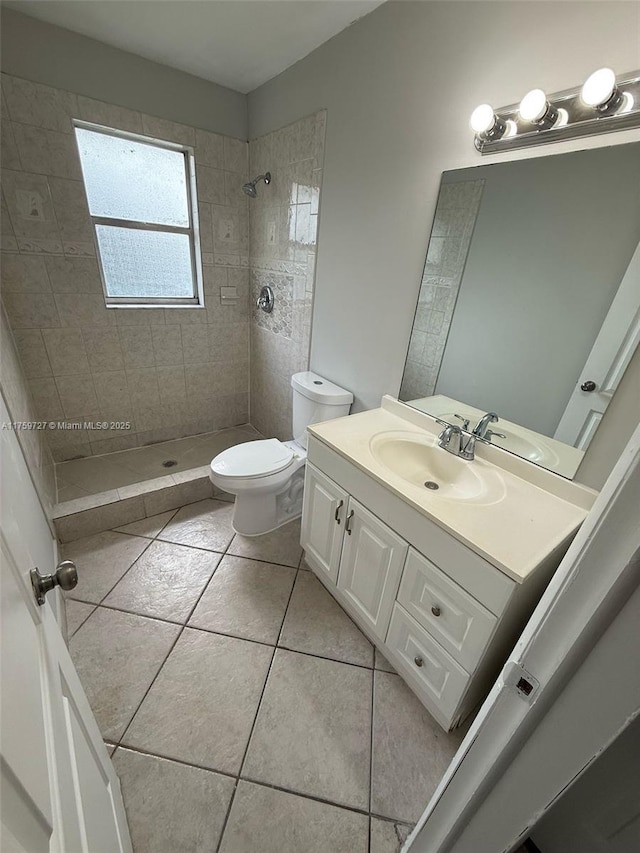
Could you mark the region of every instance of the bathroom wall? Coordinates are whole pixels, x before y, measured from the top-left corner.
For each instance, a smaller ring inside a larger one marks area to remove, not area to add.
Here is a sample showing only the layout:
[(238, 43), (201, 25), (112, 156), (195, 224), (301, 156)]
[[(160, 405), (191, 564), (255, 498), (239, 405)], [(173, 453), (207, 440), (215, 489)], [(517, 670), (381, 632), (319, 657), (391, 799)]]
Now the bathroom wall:
[[(38, 420), (34, 403), (18, 355), (14, 339), (4, 310), (0, 309), (0, 385), (3, 398), (13, 424), (33, 424)], [(16, 428), (16, 435), (32, 479), (47, 518), (51, 524), (52, 510), (56, 500), (56, 489), (53, 458), (49, 450), (44, 430), (23, 428)], [(2, 430), (11, 428), (10, 424), (1, 424)]]
[(244, 139), (248, 137), (246, 96), (233, 90), (76, 33), (7, 8), (3, 5), (0, 14), (2, 69), (7, 73), (138, 111), (222, 134)]
[[(292, 393), (290, 384), (291, 374), (308, 369), (319, 210), (326, 118), (326, 111), (320, 111), (278, 130), (249, 142), (251, 176), (271, 171), (272, 181), (268, 186), (258, 184), (258, 197), (249, 201), (250, 221), (251, 327), (250, 400), (251, 422), (262, 434), (286, 440), (291, 438)], [(265, 313), (255, 305), (263, 285), (270, 285), (275, 295), (275, 305), (272, 313)]]
[[(97, 454), (235, 425), (248, 420), (248, 202), (240, 187), (247, 178), (248, 143), (3, 74), (2, 125), (3, 178), (2, 219), (2, 296), (33, 399), (36, 417), (47, 421), (102, 422), (131, 422), (129, 430), (48, 430), (47, 437), (56, 461), (83, 455)], [(71, 121), (74, 117), (182, 143), (195, 148), (205, 292), (205, 309), (109, 309), (105, 307)], [(32, 220), (24, 206), (25, 191), (39, 194), (45, 218)], [(236, 285), (239, 300), (233, 305), (220, 304), (220, 286)]]
[[(311, 368), (356, 393), (355, 411), (379, 405), (381, 395), (399, 390), (441, 175), (444, 170), (614, 144), (640, 138), (638, 130), (482, 158), (474, 149), (468, 122), (473, 107), (488, 100), (497, 106), (517, 102), (527, 90), (539, 85), (551, 92), (581, 83), (593, 69), (608, 64), (621, 73), (640, 66), (638, 35), (639, 6), (632, 2), (388, 2), (249, 95), (250, 136), (260, 135), (321, 107), (328, 108), (328, 117), (311, 356)], [(606, 439), (615, 413), (610, 408), (597, 435), (604, 438), (587, 455), (611, 448)]]

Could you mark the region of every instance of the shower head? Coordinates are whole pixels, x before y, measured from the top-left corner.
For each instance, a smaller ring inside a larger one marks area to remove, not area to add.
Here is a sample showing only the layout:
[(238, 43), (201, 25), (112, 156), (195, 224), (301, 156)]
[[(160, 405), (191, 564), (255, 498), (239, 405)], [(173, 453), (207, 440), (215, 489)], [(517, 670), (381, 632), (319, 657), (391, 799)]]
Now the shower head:
[(255, 199), (257, 196), (256, 184), (262, 179), (267, 186), (271, 181), (271, 176), (270, 172), (266, 172), (266, 173), (255, 178), (251, 181), (244, 184), (242, 187), (243, 192), (248, 196)]

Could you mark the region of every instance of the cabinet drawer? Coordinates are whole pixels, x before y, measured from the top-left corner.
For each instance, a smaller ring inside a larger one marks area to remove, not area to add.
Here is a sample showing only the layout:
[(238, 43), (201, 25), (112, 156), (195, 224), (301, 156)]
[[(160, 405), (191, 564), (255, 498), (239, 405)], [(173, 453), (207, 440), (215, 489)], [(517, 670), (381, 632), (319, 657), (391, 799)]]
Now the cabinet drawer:
[(394, 607), (388, 632), (386, 645), (404, 662), (406, 677), (413, 682), (418, 692), (425, 694), (431, 702), (435, 703), (444, 718), (451, 721), (469, 680), (470, 676), (397, 602)]
[(483, 653), (498, 619), (425, 557), (410, 549), (406, 562), (398, 596), (398, 600), (408, 612), (424, 628), (469, 672), (473, 671)]

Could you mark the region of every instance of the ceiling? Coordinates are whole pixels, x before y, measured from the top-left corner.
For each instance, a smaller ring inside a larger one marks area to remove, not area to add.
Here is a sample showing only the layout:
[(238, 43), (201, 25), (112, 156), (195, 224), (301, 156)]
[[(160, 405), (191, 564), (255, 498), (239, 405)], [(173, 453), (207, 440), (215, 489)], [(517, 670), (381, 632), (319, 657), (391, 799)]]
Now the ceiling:
[(280, 73), (355, 21), (381, 4), (384, 0), (82, 0), (13, 0), (3, 5), (130, 52), (245, 93), (250, 91)]

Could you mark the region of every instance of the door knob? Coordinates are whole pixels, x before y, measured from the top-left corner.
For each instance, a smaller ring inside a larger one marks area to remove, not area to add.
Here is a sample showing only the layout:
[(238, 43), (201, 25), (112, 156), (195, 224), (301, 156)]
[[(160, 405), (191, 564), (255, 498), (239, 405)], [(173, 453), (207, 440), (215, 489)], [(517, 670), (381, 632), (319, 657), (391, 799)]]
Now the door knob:
[(36, 600), (39, 605), (44, 605), (46, 594), (57, 586), (59, 586), (66, 591), (73, 589), (77, 585), (78, 577), (76, 566), (71, 560), (66, 560), (59, 563), (54, 574), (42, 575), (37, 568), (32, 569), (30, 573), (31, 582)]
[(582, 391), (587, 392), (592, 392), (596, 390), (597, 386), (595, 382), (591, 380), (586, 380), (588, 381), (583, 382), (580, 387)]

